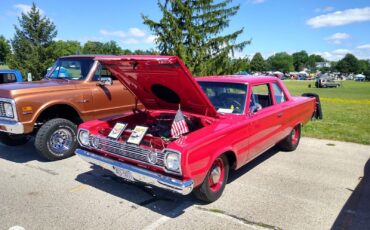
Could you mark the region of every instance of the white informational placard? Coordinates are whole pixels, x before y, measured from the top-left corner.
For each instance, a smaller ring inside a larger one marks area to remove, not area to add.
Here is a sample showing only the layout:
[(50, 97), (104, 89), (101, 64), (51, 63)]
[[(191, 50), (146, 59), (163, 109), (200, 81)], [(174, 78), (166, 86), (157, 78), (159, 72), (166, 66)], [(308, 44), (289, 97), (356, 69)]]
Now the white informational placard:
[(127, 143), (130, 143), (139, 145), (141, 141), (145, 135), (148, 129), (148, 127), (140, 126), (136, 126), (132, 132), (128, 140), (127, 139)]
[(123, 130), (127, 127), (127, 124), (125, 123), (116, 123), (112, 130), (111, 131), (108, 136), (109, 138), (118, 139), (118, 137), (122, 134)]

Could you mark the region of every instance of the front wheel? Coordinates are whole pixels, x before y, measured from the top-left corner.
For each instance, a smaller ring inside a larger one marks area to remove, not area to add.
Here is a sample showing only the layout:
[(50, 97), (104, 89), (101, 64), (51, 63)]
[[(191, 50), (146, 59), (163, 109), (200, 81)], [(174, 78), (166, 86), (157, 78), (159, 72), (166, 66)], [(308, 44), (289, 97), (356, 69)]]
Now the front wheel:
[(29, 141), (30, 137), (31, 136), (20, 134), (16, 134), (2, 133), (1, 131), (0, 136), (0, 142), (8, 146), (17, 146), (26, 144)]
[(297, 147), (299, 143), (301, 135), (301, 125), (299, 124), (293, 128), (290, 134), (281, 141), (280, 141), (278, 145), (282, 151), (294, 151)]
[(199, 199), (205, 202), (210, 203), (216, 201), (222, 194), (227, 182), (229, 171), (229, 165), (227, 157), (223, 155), (217, 158), (213, 163), (210, 169), (207, 174), (205, 179), (201, 185), (194, 190), (194, 195)]
[(35, 138), (35, 146), (40, 155), (45, 158), (51, 161), (59, 160), (73, 156), (74, 152), (78, 145), (76, 137), (77, 127), (74, 123), (68, 120), (60, 118), (56, 118), (48, 121), (44, 124), (41, 127), (38, 131)]

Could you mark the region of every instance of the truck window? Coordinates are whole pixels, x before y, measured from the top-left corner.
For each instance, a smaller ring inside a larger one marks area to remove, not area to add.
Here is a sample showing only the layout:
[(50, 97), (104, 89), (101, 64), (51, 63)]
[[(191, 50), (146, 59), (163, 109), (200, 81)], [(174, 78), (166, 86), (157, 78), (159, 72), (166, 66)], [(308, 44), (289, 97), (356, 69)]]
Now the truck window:
[(271, 93), (269, 88), (269, 84), (262, 84), (260, 85), (252, 86), (251, 100), (250, 107), (255, 107), (260, 108), (257, 110), (262, 109), (268, 107), (272, 105), (272, 100)]
[(16, 79), (16, 78), (15, 74), (11, 73), (0, 73), (0, 83), (10, 83), (18, 81)]
[(93, 59), (89, 58), (79, 58), (74, 59), (70, 58), (60, 58), (55, 64), (47, 75), (47, 77), (57, 79), (79, 80), (84, 80), (89, 72), (91, 68), (94, 61)]
[(104, 65), (99, 64), (99, 65), (94, 75), (93, 80), (94, 81), (99, 81), (100, 77), (109, 77), (113, 80), (117, 80), (117, 79), (107, 68), (106, 69)]
[(277, 83), (273, 83), (272, 85), (273, 87), (274, 95), (276, 103), (278, 104), (282, 103), (286, 101), (285, 95), (284, 95), (283, 91)]

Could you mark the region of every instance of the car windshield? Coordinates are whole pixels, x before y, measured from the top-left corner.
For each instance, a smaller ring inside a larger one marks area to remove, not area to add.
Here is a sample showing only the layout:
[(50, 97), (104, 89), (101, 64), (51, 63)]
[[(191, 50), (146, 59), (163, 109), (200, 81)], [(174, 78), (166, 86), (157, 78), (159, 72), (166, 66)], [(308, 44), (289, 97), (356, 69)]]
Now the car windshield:
[(46, 76), (48, 78), (58, 79), (75, 80), (84, 80), (89, 72), (94, 62), (94, 60), (90, 58), (85, 58), (73, 59), (61, 58), (63, 59), (58, 59), (54, 66), (49, 69), (48, 68), (48, 72)]
[(245, 84), (236, 83), (214, 82), (205, 82), (201, 81), (197, 83), (201, 86), (201, 87), (211, 102), (218, 112), (223, 113), (229, 113), (240, 114), (244, 112), (247, 92), (247, 85)]

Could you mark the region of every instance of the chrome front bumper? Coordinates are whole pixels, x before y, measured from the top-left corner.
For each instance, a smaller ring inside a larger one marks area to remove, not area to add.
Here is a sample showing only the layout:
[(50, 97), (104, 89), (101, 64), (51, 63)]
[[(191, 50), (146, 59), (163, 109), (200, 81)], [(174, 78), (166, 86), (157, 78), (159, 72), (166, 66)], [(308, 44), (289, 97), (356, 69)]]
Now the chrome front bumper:
[(23, 134), (24, 132), (24, 127), (22, 123), (16, 121), (10, 120), (0, 119), (0, 132), (5, 132), (15, 134)]
[(193, 189), (193, 181), (191, 180), (182, 181), (171, 177), (162, 175), (145, 169), (117, 161), (106, 158), (101, 156), (82, 149), (76, 149), (75, 153), (80, 157), (91, 164), (98, 165), (102, 167), (111, 171), (118, 176), (126, 179), (126, 178), (117, 173), (117, 168), (123, 170), (129, 171), (133, 177), (134, 181), (138, 181), (158, 187), (166, 189), (184, 195), (191, 193)]

